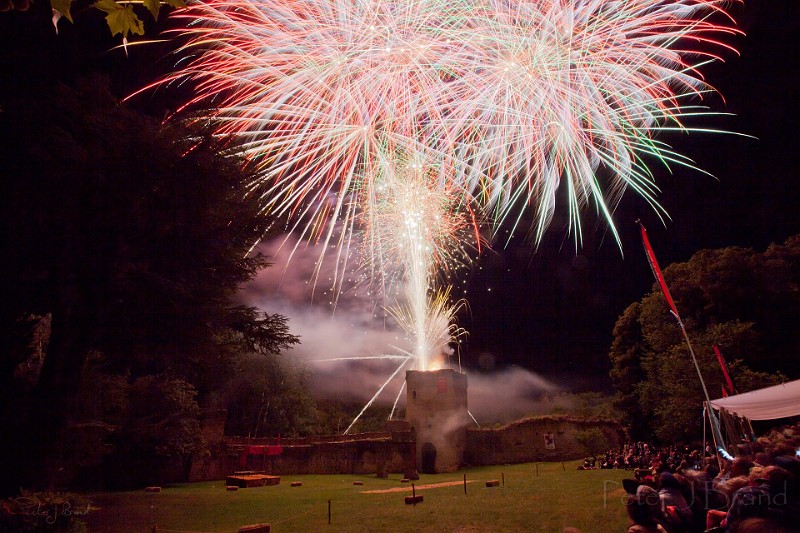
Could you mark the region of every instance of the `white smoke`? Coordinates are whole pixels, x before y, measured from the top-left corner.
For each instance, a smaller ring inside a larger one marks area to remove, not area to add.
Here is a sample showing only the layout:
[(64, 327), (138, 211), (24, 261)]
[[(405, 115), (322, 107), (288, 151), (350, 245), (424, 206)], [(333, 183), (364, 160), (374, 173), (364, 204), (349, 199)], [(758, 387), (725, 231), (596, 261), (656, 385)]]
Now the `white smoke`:
[[(319, 270), (317, 264), (320, 254), (320, 247), (281, 238), (261, 244), (259, 251), (269, 258), (273, 266), (261, 271), (255, 279), (242, 288), (241, 297), (245, 304), (255, 306), (270, 314), (278, 313), (287, 317), (291, 333), (300, 337), (300, 344), (286, 351), (286, 355), (308, 366), (312, 371), (313, 394), (319, 398), (337, 397), (343, 399), (368, 400), (400, 364), (402, 360), (348, 360), (328, 361), (332, 359), (373, 357), (379, 355), (400, 355), (411, 350), (412, 343), (383, 310), (383, 303), (360, 278), (355, 267), (349, 265), (337, 272), (335, 260), (327, 257)], [(405, 375), (401, 371), (396, 388), (390, 385), (379, 399), (379, 403), (392, 403)], [(343, 279), (342, 292), (334, 290), (334, 285), (339, 278)]]
[[(334, 398), (367, 402), (400, 365), (402, 360), (356, 359), (362, 357), (397, 354), (410, 351), (413, 344), (383, 310), (382, 304), (366, 283), (361, 283), (354, 267), (350, 266), (345, 271), (343, 291), (336, 299), (332, 287), (338, 277), (333, 260), (326, 260), (320, 270), (316, 267), (320, 254), (319, 247), (280, 238), (262, 244), (260, 250), (274, 265), (260, 272), (255, 279), (242, 288), (241, 297), (245, 304), (255, 306), (270, 314), (278, 313), (288, 317), (290, 331), (300, 337), (300, 344), (287, 351), (286, 355), (306, 365), (312, 372), (312, 394), (319, 399)], [(549, 409), (546, 398), (559, 390), (558, 386), (528, 370), (516, 367), (490, 373), (468, 372), (468, 399), (470, 411), (480, 423), (506, 421), (523, 416), (545, 412)], [(401, 371), (375, 402), (385, 405), (393, 403), (404, 381), (405, 372)], [(457, 368), (458, 361), (452, 357), (450, 363)], [(328, 360), (354, 357), (354, 360)], [(311, 282), (317, 272), (316, 286)], [(399, 405), (405, 405), (403, 393)]]
[(513, 367), (490, 373), (468, 373), (468, 400), (469, 410), (480, 424), (487, 424), (497, 422), (506, 422), (528, 416), (552, 412), (553, 407), (550, 398), (562, 390), (557, 385), (529, 370), (518, 367)]

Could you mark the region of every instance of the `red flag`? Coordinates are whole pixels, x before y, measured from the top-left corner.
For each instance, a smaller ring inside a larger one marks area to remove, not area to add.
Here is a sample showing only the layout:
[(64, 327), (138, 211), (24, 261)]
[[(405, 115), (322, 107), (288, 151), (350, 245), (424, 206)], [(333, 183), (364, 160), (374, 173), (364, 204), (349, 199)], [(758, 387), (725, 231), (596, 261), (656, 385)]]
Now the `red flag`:
[(647, 258), (654, 276), (659, 285), (672, 312), (677, 320), (680, 321), (679, 314), (672, 298), (657, 261), (653, 250), (650, 244), (645, 227), (639, 222), (643, 244)]
[(726, 381), (728, 390), (730, 394), (734, 394), (734, 389), (731, 377), (729, 375), (726, 363), (717, 345), (714, 345), (713, 348), (721, 368)]

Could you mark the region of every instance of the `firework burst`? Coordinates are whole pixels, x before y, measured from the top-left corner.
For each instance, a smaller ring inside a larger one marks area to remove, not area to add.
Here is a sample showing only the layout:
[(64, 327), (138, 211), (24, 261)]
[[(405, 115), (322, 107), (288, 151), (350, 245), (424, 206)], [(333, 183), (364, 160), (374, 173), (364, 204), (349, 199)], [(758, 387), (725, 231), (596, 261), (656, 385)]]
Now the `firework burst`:
[(478, 232), (462, 230), (482, 224), (495, 230), (506, 221), (514, 227), (524, 208), (534, 212), (533, 238), (540, 239), (549, 224), (560, 193), (567, 199), (570, 227), (580, 242), (579, 210), (590, 203), (614, 231), (611, 214), (624, 189), (633, 188), (658, 210), (649, 161), (692, 166), (692, 162), (653, 138), (660, 130), (685, 129), (684, 117), (708, 112), (690, 103), (710, 91), (697, 70), (726, 47), (719, 38), (736, 33), (719, 0), (210, 0), (176, 13), (185, 44), (180, 69), (159, 84), (192, 80), (196, 96), (185, 106), (195, 110), (259, 169), (248, 193), (261, 202), (268, 216), (287, 220), (287, 228), (337, 251), (337, 258), (349, 257), (355, 238), (367, 248), (363, 255), (373, 272), (398, 272), (408, 287), (409, 326), (420, 347), (431, 344), (423, 338), (436, 272), (442, 265), (461, 262)]

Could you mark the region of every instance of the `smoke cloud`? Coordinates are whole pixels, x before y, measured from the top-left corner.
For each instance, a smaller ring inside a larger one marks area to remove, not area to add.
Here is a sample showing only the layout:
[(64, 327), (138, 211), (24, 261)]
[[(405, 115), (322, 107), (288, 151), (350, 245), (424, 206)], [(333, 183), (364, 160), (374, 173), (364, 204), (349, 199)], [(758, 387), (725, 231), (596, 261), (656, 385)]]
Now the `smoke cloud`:
[[(263, 270), (241, 290), (242, 303), (257, 307), (270, 314), (277, 313), (288, 317), (290, 331), (300, 337), (300, 344), (286, 352), (287, 356), (312, 370), (312, 394), (317, 398), (367, 402), (380, 389), (404, 361), (400, 359), (372, 359), (377, 356), (401, 355), (410, 351), (413, 344), (385, 312), (380, 301), (357, 273), (357, 268), (351, 264), (337, 274), (335, 261), (327, 258), (317, 270), (321, 248), (281, 237), (260, 245), (260, 251), (271, 259), (273, 266)], [(491, 373), (467, 372), (470, 411), (480, 423), (500, 422), (546, 411), (549, 406), (546, 398), (559, 390), (558, 386), (528, 370), (515, 367)], [(405, 369), (412, 367), (410, 361), (386, 387), (375, 403), (386, 405), (394, 402), (404, 382)], [(332, 287), (339, 277), (343, 279), (342, 292), (336, 297)], [(398, 405), (404, 405), (404, 393)]]
[[(326, 258), (321, 267), (316, 269), (322, 248), (282, 237), (262, 244), (259, 251), (269, 257), (274, 266), (263, 270), (242, 289), (240, 297), (245, 304), (255, 306), (270, 314), (278, 313), (288, 317), (290, 331), (300, 337), (300, 344), (286, 352), (287, 356), (312, 369), (312, 393), (318, 398), (338, 398), (348, 400), (369, 400), (403, 360), (357, 359), (385, 355), (398, 355), (410, 351), (412, 344), (383, 309), (381, 301), (377, 299), (354, 265), (339, 266), (338, 274), (334, 259)], [(397, 386), (388, 386), (379, 399), (380, 403), (393, 403), (405, 372), (400, 372)], [(342, 291), (338, 293), (332, 288), (338, 278), (343, 278)], [(354, 360), (331, 360), (346, 358)]]
[(519, 367), (513, 367), (487, 374), (481, 373), (468, 373), (468, 402), (470, 411), (480, 424), (511, 421), (526, 416), (551, 412), (554, 406), (552, 399), (556, 393), (561, 391), (560, 387), (535, 373)]

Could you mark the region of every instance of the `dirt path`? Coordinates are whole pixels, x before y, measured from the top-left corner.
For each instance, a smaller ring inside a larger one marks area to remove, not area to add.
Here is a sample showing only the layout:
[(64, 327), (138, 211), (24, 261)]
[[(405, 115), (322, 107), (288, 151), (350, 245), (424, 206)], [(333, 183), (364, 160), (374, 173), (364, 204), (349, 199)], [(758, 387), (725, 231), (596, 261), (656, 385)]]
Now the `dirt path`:
[[(427, 489), (461, 485), (465, 482), (460, 480), (458, 481), (445, 482), (423, 485), (415, 485), (414, 488), (417, 491)], [(362, 491), (361, 494), (376, 494), (400, 492), (411, 492), (413, 488), (409, 485), (405, 486), (388, 489), (376, 490)], [(477, 480), (468, 480), (467, 483), (473, 483)]]

